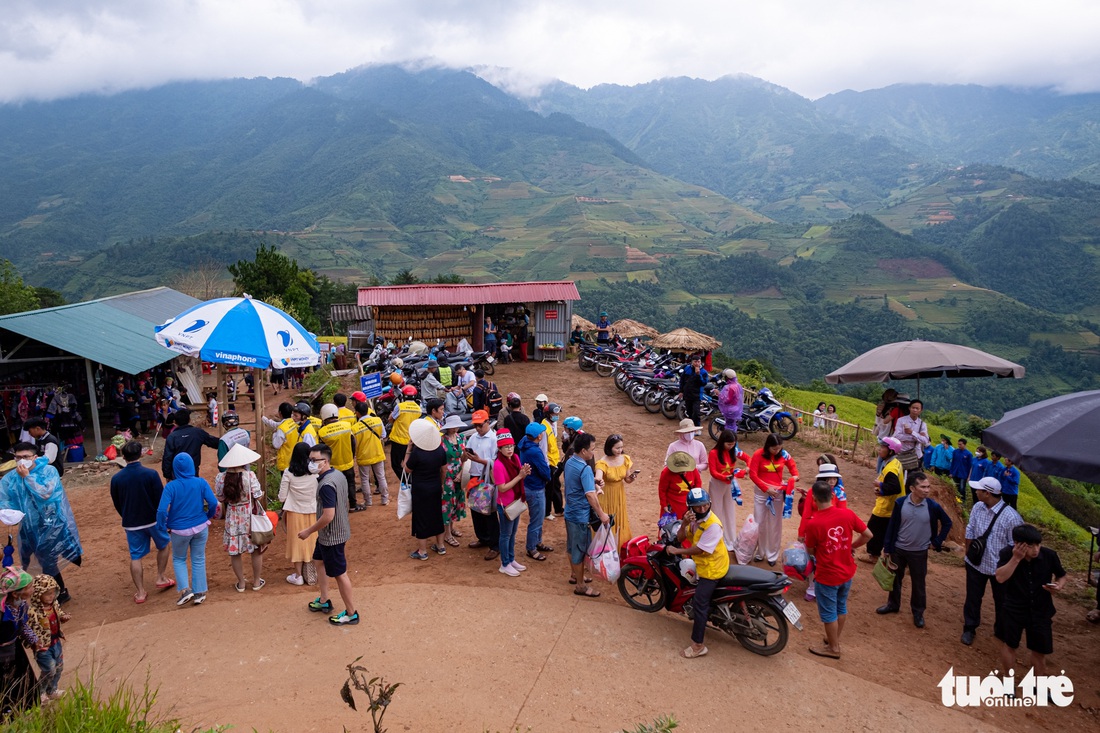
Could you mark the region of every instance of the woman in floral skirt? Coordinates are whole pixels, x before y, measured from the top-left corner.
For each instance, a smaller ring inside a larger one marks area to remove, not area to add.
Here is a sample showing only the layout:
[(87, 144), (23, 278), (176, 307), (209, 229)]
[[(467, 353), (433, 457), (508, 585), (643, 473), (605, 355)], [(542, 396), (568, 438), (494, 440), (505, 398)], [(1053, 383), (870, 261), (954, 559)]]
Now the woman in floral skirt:
[(442, 505), (443, 520), (445, 525), (444, 540), (447, 544), (457, 548), (460, 544), (456, 538), (462, 536), (455, 524), (466, 517), (466, 496), (461, 483), (462, 459), (466, 444), (466, 439), (458, 435), (458, 430), (466, 425), (458, 416), (452, 415), (445, 420), (443, 426), (443, 447), (445, 448), (447, 461), (443, 486)]
[(260, 458), (259, 454), (237, 443), (219, 462), (219, 467), (227, 469), (224, 473), (219, 473), (215, 481), (215, 495), (224, 508), (223, 514), (224, 522), (223, 545), (230, 557), (232, 568), (237, 578), (234, 589), (243, 593), (247, 586), (243, 570), (242, 554), (250, 554), (253, 573), (252, 590), (257, 591), (264, 587), (265, 581), (262, 577), (262, 550), (251, 542), (251, 521), (253, 501), (262, 499), (264, 493), (256, 476), (248, 467)]

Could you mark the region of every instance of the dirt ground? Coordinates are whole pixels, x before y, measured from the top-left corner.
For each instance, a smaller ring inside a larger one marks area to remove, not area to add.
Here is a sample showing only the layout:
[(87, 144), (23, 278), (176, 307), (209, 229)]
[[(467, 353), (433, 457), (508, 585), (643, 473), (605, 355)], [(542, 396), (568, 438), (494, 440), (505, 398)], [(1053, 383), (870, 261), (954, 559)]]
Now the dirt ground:
[[(464, 544), (473, 538), (469, 517), (460, 524), (463, 546), (424, 562), (412, 562), (408, 520), (396, 519), (395, 501), (352, 516), (349, 565), (363, 624), (336, 629), (305, 609), (316, 590), (288, 585), (282, 530), (265, 559), (266, 588), (237, 595), (228, 559), (220, 546), (221, 524), (215, 522), (208, 547), (209, 601), (202, 607), (175, 608), (175, 592), (151, 592), (147, 604), (133, 603), (124, 537), (107, 492), (110, 471), (72, 480), (70, 494), (85, 549), (85, 566), (65, 571), (74, 599), (67, 607), (75, 618), (66, 627), (66, 675), (85, 674), (95, 663), (99, 683), (108, 687), (123, 679), (159, 687), (158, 706), (191, 726), (227, 724), (248, 730), (369, 730), (369, 714), (352, 712), (339, 699), (345, 665), (357, 657), (375, 674), (402, 683), (385, 719), (390, 731), (615, 731), (671, 712), (687, 731), (728, 731), (750, 714), (753, 729), (920, 730), (1096, 731), (1100, 725), (1100, 685), (1095, 676), (1100, 630), (1084, 621), (1085, 608), (1059, 599), (1051, 674), (1066, 670), (1077, 696), (1069, 709), (946, 709), (936, 684), (951, 666), (957, 674), (984, 676), (999, 666), (988, 619), (972, 648), (959, 644), (964, 576), (957, 557), (931, 563), (928, 583), (927, 627), (918, 631), (907, 612), (880, 618), (873, 611), (885, 598), (862, 563), (853, 587), (842, 661), (822, 660), (806, 650), (823, 635), (814, 604), (801, 600), (806, 585), (798, 581), (788, 595), (802, 611), (806, 631), (791, 630), (789, 647), (774, 657), (760, 658), (713, 631), (708, 633), (709, 657), (686, 661), (677, 654), (690, 640), (687, 620), (664, 613), (646, 614), (629, 608), (611, 585), (595, 601), (570, 594), (567, 559), (559, 549), (544, 564), (522, 557), (530, 571), (511, 579)], [(529, 411), (536, 393), (545, 392), (600, 439), (619, 431), (641, 476), (627, 491), (633, 532), (656, 532), (656, 483), (675, 424), (634, 405), (607, 380), (569, 363), (504, 365), (495, 376), (502, 392), (519, 391)], [(850, 506), (863, 517), (870, 513), (872, 469), (841, 460)], [(807, 477), (819, 451), (796, 440), (787, 444)], [(545, 524), (546, 542), (564, 549), (564, 522)], [(213, 476), (214, 451), (207, 451), (201, 473)], [(749, 453), (762, 443), (762, 436), (748, 436), (743, 446)], [(784, 540), (793, 541), (797, 523), (785, 521)], [(146, 462), (159, 468), (159, 451)], [(269, 406), (282, 400), (267, 391)], [(151, 588), (152, 557), (145, 574)]]

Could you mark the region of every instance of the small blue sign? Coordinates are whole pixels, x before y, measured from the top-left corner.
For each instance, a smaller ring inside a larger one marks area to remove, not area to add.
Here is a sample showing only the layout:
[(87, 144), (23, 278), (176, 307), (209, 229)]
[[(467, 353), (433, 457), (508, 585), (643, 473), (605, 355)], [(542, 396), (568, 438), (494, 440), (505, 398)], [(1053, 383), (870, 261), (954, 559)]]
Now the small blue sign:
[(377, 372), (361, 376), (361, 389), (368, 399), (380, 397), (382, 393), (381, 373)]

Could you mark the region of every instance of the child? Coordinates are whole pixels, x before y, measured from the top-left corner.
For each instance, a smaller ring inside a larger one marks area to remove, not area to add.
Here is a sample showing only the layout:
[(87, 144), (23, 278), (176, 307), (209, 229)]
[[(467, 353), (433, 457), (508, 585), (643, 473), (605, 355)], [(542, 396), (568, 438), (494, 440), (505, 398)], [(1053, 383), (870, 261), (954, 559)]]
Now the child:
[(61, 609), (57, 601), (58, 585), (52, 576), (42, 574), (35, 577), (29, 612), (29, 623), (36, 639), (34, 649), (41, 676), (39, 682), (39, 690), (42, 704), (60, 698), (64, 691), (57, 688), (63, 669), (63, 654), (61, 641), (64, 637), (60, 627)]
[(211, 426), (217, 428), (219, 421), (219, 410), (215, 392), (207, 392), (208, 404), (208, 413)]
[(32, 645), (37, 641), (28, 625), (28, 600), (32, 591), (33, 577), (16, 567), (0, 568), (0, 721), (4, 719), (13, 712), (30, 708), (35, 700), (36, 681), (29, 660), (22, 650), (22, 643)]
[(817, 428), (824, 428), (825, 424), (826, 402), (820, 402), (815, 410), (814, 409), (812, 427)]

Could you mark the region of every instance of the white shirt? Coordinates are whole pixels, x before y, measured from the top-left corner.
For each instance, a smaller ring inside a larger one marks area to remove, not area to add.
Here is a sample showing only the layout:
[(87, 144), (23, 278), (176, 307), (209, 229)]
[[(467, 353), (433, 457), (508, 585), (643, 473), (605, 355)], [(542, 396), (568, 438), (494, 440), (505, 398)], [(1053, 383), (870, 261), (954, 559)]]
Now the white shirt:
[(475, 433), (467, 437), (467, 448), (479, 457), (488, 461), (489, 465), (487, 466), (471, 461), (470, 472), (471, 477), (480, 477), (490, 470), (497, 457), (498, 452), (497, 445), (497, 437), (495, 431), (489, 430), (484, 437)]
[(723, 529), (720, 523), (713, 523), (713, 524), (705, 529), (700, 538), (696, 546), (707, 553), (712, 553), (723, 539)]
[[(912, 449), (917, 445), (928, 446), (930, 442), (927, 429), (927, 425), (921, 418), (915, 419), (906, 414), (897, 420), (893, 437), (901, 442), (903, 450), (907, 451)], [(911, 428), (911, 433), (906, 432), (905, 427)]]

